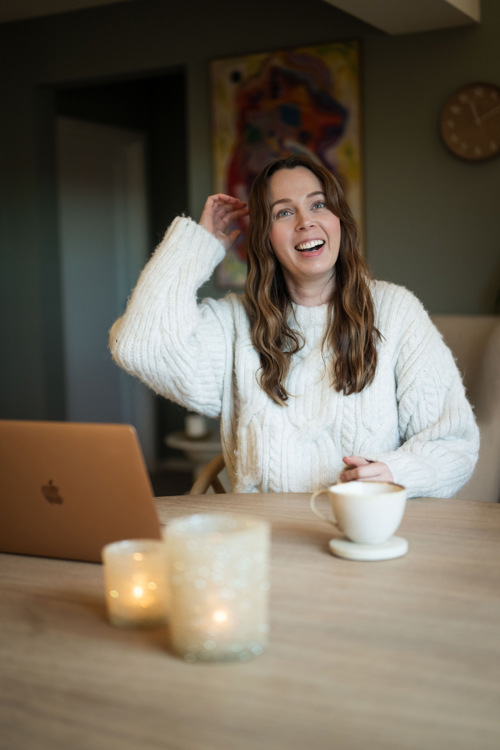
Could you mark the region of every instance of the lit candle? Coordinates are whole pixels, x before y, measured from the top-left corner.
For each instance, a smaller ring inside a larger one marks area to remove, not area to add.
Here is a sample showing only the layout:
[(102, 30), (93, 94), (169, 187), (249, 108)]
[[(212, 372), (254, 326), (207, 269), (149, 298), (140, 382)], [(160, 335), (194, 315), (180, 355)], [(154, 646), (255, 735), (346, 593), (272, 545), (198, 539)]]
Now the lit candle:
[(167, 566), (164, 541), (141, 539), (119, 541), (105, 546), (102, 552), (105, 580), (108, 614), (111, 624), (121, 627), (153, 627), (165, 623), (167, 615), (168, 593)]
[(178, 518), (168, 524), (165, 533), (169, 575), (171, 587), (171, 608), (169, 620), (172, 646), (174, 651), (183, 656), (186, 661), (245, 660), (262, 653), (268, 642), (269, 555), (270, 535), (269, 523), (260, 519), (237, 514), (207, 513)]

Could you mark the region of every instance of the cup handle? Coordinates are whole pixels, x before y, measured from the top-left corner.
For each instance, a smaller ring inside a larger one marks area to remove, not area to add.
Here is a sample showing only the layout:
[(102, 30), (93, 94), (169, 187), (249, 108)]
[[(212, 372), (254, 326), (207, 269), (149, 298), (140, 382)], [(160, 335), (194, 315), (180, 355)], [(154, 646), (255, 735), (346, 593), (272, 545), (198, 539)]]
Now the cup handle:
[(314, 492), (310, 500), (310, 505), (311, 509), (316, 516), (322, 520), (327, 522), (333, 525), (338, 529), (338, 522), (333, 518), (329, 518), (322, 514), (316, 507), (315, 502), (316, 498), (322, 494), (328, 493), (326, 489), (321, 489)]

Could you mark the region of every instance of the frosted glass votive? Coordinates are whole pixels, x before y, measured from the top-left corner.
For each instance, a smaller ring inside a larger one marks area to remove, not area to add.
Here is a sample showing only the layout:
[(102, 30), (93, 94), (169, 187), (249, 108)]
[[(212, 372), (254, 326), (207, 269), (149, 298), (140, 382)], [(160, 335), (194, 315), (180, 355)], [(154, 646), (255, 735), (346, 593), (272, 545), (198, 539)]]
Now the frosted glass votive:
[(270, 525), (262, 519), (237, 514), (207, 513), (178, 518), (167, 524), (165, 534), (171, 597), (171, 604), (169, 620), (172, 648), (187, 661), (245, 660), (262, 653), (268, 642), (268, 617)]
[(106, 592), (106, 600), (109, 619), (112, 624), (119, 627), (153, 627), (166, 623), (168, 603), (168, 581), (166, 565), (165, 543), (159, 540), (139, 539), (115, 542), (105, 546), (102, 551)]

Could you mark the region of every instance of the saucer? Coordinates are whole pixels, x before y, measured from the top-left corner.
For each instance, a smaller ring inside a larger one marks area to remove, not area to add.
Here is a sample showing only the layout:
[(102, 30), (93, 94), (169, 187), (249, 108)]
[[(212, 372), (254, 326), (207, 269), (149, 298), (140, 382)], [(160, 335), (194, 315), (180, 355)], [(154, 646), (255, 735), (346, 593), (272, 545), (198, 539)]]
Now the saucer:
[(346, 559), (364, 561), (372, 561), (392, 559), (405, 555), (408, 550), (408, 543), (405, 538), (394, 536), (385, 542), (377, 544), (368, 544), (356, 543), (343, 538), (337, 538), (331, 539), (329, 543), (330, 551), (335, 555)]

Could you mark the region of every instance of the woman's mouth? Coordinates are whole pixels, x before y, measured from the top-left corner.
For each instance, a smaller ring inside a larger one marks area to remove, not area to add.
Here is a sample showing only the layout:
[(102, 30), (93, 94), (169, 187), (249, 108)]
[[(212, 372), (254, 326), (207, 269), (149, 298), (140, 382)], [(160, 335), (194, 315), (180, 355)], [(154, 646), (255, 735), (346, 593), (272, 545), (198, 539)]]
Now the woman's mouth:
[(295, 246), (295, 249), (300, 252), (309, 253), (320, 250), (326, 242), (322, 240), (311, 240), (309, 241), (303, 242)]

